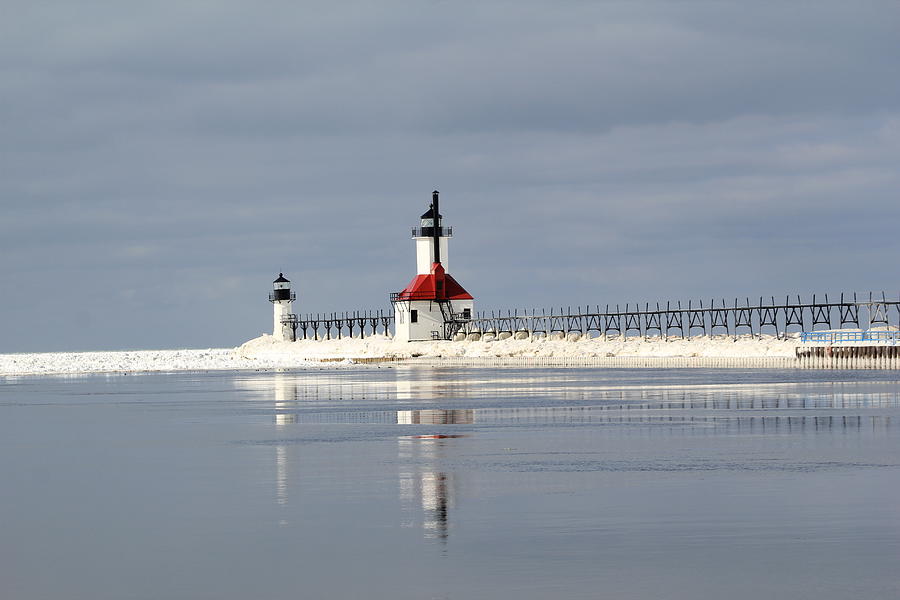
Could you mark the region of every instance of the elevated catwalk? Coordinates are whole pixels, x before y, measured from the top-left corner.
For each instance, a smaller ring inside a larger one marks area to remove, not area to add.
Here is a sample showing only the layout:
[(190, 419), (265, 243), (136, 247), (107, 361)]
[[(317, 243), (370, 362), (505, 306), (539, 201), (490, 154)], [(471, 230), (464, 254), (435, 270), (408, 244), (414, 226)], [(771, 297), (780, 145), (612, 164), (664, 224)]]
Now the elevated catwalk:
[[(841, 294), (836, 301), (817, 294), (805, 302), (800, 296), (780, 302), (772, 298), (756, 302), (746, 301), (672, 302), (639, 305), (580, 307), (540, 309), (516, 309), (478, 312), (461, 328), (464, 333), (477, 335), (485, 333), (538, 335), (569, 334), (615, 336), (652, 336), (689, 338), (698, 335), (726, 335), (731, 336), (772, 334), (782, 337), (788, 334), (818, 329), (871, 328), (900, 326), (900, 298), (889, 300), (883, 291), (879, 296), (869, 293), (867, 299)], [(300, 315), (296, 323), (298, 339), (328, 339), (376, 334), (391, 335), (394, 325), (393, 311), (351, 311)]]

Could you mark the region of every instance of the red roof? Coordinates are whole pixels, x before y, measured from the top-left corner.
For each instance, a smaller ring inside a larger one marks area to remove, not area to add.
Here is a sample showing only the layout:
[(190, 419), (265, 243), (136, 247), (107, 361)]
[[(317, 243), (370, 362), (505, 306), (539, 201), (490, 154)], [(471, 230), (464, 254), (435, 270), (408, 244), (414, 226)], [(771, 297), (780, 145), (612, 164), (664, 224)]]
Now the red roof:
[(445, 273), (443, 266), (439, 263), (433, 263), (432, 268), (432, 273), (417, 275), (398, 296), (397, 300), (469, 300), (474, 299), (453, 277)]

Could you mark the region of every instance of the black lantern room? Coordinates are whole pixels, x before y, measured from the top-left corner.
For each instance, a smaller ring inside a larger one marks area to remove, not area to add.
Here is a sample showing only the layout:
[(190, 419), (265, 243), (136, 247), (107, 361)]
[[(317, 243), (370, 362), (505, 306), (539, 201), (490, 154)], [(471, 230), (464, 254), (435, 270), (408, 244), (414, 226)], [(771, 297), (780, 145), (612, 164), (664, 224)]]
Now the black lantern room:
[(296, 297), (290, 288), (290, 281), (284, 277), (283, 273), (279, 273), (279, 277), (273, 281), (273, 290), (269, 295), (269, 300), (272, 302), (287, 301), (293, 301)]
[[(452, 237), (452, 228), (446, 227), (442, 227), (442, 215), (438, 212), (439, 192), (434, 190), (432, 203), (429, 208), (420, 218), (420, 226), (413, 228), (411, 237)], [(435, 227), (438, 227), (437, 236), (435, 236)]]

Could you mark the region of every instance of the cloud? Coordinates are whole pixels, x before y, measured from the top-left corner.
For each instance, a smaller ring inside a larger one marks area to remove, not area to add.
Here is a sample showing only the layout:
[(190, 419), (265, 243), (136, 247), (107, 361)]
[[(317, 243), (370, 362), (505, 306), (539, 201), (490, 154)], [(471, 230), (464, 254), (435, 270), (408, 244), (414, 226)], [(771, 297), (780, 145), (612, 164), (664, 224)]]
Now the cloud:
[[(0, 59), (0, 205), (1, 328), (6, 332), (0, 350), (234, 345), (270, 326), (266, 294), (274, 274), (283, 269), (299, 285), (302, 312), (386, 307), (387, 293), (405, 285), (414, 265), (408, 230), (436, 187), (442, 191), (446, 216), (457, 232), (451, 248), (453, 274), (487, 306), (618, 302), (890, 285), (900, 210), (896, 201), (900, 152), (900, 78), (895, 49), (899, 10), (894, 2), (801, 4), (572, 2), (550, 6), (535, 2), (431, 3), (155, 2), (137, 6), (111, 2), (31, 3), (0, 21), (5, 50)], [(49, 278), (54, 294), (34, 294)]]

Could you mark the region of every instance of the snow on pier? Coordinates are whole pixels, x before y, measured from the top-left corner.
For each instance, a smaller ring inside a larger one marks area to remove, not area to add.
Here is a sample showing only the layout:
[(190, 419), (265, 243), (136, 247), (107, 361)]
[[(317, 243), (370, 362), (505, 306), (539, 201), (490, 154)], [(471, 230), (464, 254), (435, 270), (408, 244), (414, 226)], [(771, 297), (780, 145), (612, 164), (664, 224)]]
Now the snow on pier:
[(605, 364), (609, 358), (619, 366), (653, 366), (655, 359), (679, 359), (668, 366), (688, 366), (695, 362), (700, 366), (716, 366), (714, 359), (735, 359), (720, 366), (741, 366), (739, 359), (747, 359), (747, 366), (754, 366), (761, 358), (795, 358), (796, 339), (778, 340), (774, 336), (750, 337), (696, 337), (692, 339), (626, 338), (566, 340), (540, 339), (448, 342), (444, 341), (414, 342), (397, 342), (383, 335), (331, 340), (278, 341), (268, 334), (231, 349), (206, 349), (0, 354), (0, 376), (100, 373), (159, 372), (300, 368), (345, 368), (355, 360), (370, 362), (381, 360), (441, 361), (458, 366), (507, 362), (550, 366), (556, 364)]
[(0, 355), (0, 377), (27, 375), (68, 375), (94, 373), (120, 373), (231, 370), (289, 367), (300, 367), (306, 364), (304, 360), (294, 357), (285, 362), (263, 357), (255, 358), (243, 358), (233, 349), (182, 349), (178, 350), (160, 350), (81, 352), (29, 353)]
[(346, 338), (330, 340), (302, 340), (295, 342), (280, 342), (267, 335), (248, 341), (236, 350), (243, 357), (285, 361), (289, 356), (307, 360), (371, 358), (464, 358), (481, 359), (514, 357), (523, 358), (605, 358), (609, 357), (706, 358), (793, 358), (798, 342), (796, 338), (778, 339), (774, 336), (751, 337), (696, 337), (691, 339), (633, 338), (585, 338), (575, 341), (541, 338), (516, 339), (511, 337), (503, 340), (483, 341), (440, 341), (396, 342), (385, 336), (377, 335), (361, 338)]

